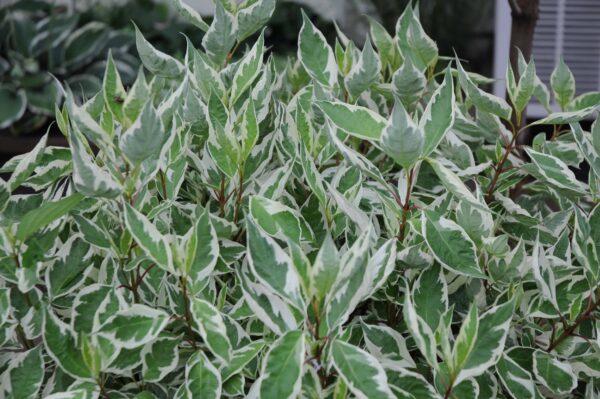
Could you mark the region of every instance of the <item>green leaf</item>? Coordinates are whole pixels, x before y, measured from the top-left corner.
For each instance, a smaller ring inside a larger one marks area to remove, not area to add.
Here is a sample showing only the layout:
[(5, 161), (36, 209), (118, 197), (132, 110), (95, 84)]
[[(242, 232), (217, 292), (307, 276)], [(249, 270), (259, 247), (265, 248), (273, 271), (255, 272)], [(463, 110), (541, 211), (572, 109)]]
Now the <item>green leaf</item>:
[(455, 273), (476, 278), (486, 278), (480, 268), (475, 245), (461, 227), (453, 221), (444, 217), (434, 211), (426, 210), (422, 214), (422, 233), (425, 238), (427, 244), (436, 259), (445, 268)]
[(284, 240), (288, 239), (300, 244), (301, 234), (302, 234), (300, 222), (301, 213), (278, 202), (256, 195), (250, 198), (250, 207), (249, 205), (250, 214), (255, 222), (259, 225), (262, 230), (273, 237)]
[(237, 33), (237, 26), (235, 16), (225, 8), (221, 2), (217, 0), (216, 8), (213, 20), (208, 30), (202, 39), (202, 43), (207, 55), (215, 65), (221, 67), (225, 62), (231, 49), (232, 49), (236, 41)]
[(167, 54), (157, 49), (145, 39), (143, 35), (136, 25), (134, 25), (136, 36), (136, 45), (139, 56), (145, 68), (155, 75), (167, 78), (175, 78), (181, 75), (184, 71), (184, 67), (179, 61)]
[(202, 337), (204, 341), (214, 355), (218, 357), (225, 363), (230, 361), (232, 348), (227, 333), (226, 327), (219, 311), (213, 305), (206, 301), (196, 298), (191, 298), (190, 309), (194, 322), (194, 328)]
[(536, 379), (556, 395), (565, 395), (574, 390), (577, 386), (577, 379), (571, 367), (568, 363), (562, 362), (558, 360), (551, 354), (538, 350), (533, 353), (533, 371)]
[(58, 201), (48, 202), (37, 208), (27, 213), (21, 220), (18, 227), (16, 235), (16, 239), (23, 241), (27, 239), (31, 235), (38, 230), (46, 226), (70, 212), (74, 208), (84, 199), (83, 195), (79, 193), (75, 193)]
[(384, 152), (387, 154), (405, 169), (410, 169), (421, 156), (424, 145), (424, 136), (422, 130), (416, 125), (399, 100), (396, 100), (389, 120), (381, 136), (381, 146)]
[(171, 248), (168, 242), (165, 238), (151, 222), (141, 213), (127, 203), (125, 203), (125, 222), (129, 232), (146, 254), (150, 256), (155, 263), (161, 268), (169, 272), (174, 272), (173, 257)]
[(381, 68), (381, 63), (371, 44), (370, 40), (367, 38), (359, 59), (352, 67), (349, 73), (344, 79), (347, 90), (353, 98), (359, 97), (362, 92), (369, 89), (374, 83), (378, 81)]
[(208, 24), (204, 21), (199, 13), (191, 6), (185, 3), (181, 0), (170, 0), (170, 2), (175, 8), (178, 12), (180, 16), (188, 22), (194, 25), (203, 31), (206, 32), (209, 28)]
[(318, 101), (317, 104), (333, 124), (347, 133), (360, 138), (376, 141), (380, 139), (387, 122), (383, 117), (367, 108), (355, 105), (346, 104), (338, 101), (334, 102), (328, 101)]
[(253, 0), (247, 3), (251, 4), (239, 9), (236, 16), (238, 25), (237, 41), (241, 42), (263, 27), (270, 19), (276, 7), (276, 0)]
[(443, 83), (436, 89), (422, 115), (419, 124), (419, 128), (424, 132), (424, 145), (423, 156), (425, 157), (432, 153), (443, 139), (445, 135), (454, 123), (454, 118), (455, 98), (453, 80), (449, 69), (447, 67)]
[(401, 57), (394, 39), (387, 31), (383, 25), (373, 18), (367, 15), (370, 27), (370, 34), (373, 41), (378, 50), (378, 55), (384, 68), (388, 67), (392, 70), (396, 70), (401, 60)]
[(593, 171), (597, 175), (595, 176), (600, 176), (600, 156), (598, 152), (590, 138), (593, 140), (593, 137), (588, 138), (584, 131), (579, 123), (572, 123), (570, 125), (573, 136), (581, 152)]
[(305, 344), (305, 339), (302, 331), (289, 331), (272, 344), (270, 349), (263, 361), (259, 382), (259, 397), (265, 399), (274, 399), (295, 398), (300, 392), (301, 386), (302, 366), (304, 362)]
[(337, 81), (338, 71), (337, 65), (333, 51), (322, 34), (312, 23), (306, 14), (302, 11), (303, 22), (298, 39), (298, 58), (311, 78), (315, 80), (322, 85), (330, 88), (336, 85)]
[(230, 98), (230, 104), (235, 104), (242, 94), (249, 89), (256, 78), (259, 74), (263, 65), (264, 39), (264, 31), (259, 37), (257, 41), (240, 62), (237, 68), (233, 79)]
[(209, 123), (209, 135), (207, 143), (207, 147), (210, 154), (218, 168), (229, 178), (233, 177), (237, 170), (240, 151), (239, 145), (233, 134), (231, 126), (228, 121), (228, 114), (223, 104), (213, 91), (209, 100), (208, 113), (210, 114)]
[(139, 347), (155, 340), (163, 329), (164, 329), (169, 321), (169, 317), (164, 311), (139, 304), (134, 304), (130, 308), (120, 311), (107, 321), (105, 325), (100, 330), (97, 334), (110, 340), (113, 344), (126, 349), (133, 349)]
[(564, 110), (573, 99), (575, 94), (575, 80), (571, 71), (564, 61), (563, 57), (560, 57), (559, 62), (556, 66), (551, 75), (550, 78), (551, 87), (555, 98), (560, 107)]
[(335, 340), (332, 344), (331, 353), (333, 365), (352, 393), (357, 397), (378, 399), (383, 398), (390, 399), (395, 397), (389, 388), (386, 375), (382, 367), (377, 360), (366, 352), (355, 346), (339, 340)]
[(189, 398), (198, 398), (217, 399), (221, 398), (222, 386), (222, 381), (219, 373), (216, 369), (202, 352), (197, 352), (188, 359), (185, 369), (185, 390)]

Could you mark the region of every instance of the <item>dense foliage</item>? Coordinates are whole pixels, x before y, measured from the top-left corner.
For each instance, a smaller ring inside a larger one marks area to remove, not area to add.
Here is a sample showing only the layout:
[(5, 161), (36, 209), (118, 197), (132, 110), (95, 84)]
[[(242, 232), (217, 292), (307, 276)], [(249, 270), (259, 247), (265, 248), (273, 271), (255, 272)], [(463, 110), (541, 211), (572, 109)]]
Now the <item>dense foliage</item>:
[[(508, 102), (478, 88), (490, 80), (465, 71), (458, 58), (440, 56), (435, 43), (426, 35), (413, 8), (404, 10), (393, 37), (375, 22), (361, 51), (341, 33), (333, 49), (305, 15), (298, 41), (298, 56), (281, 65), (266, 55), (263, 33), (254, 43), (244, 41), (263, 27), (275, 8), (275, 0), (218, 1), (215, 20), (209, 25), (180, 0), (171, 1), (188, 20), (205, 32), (200, 50), (190, 40), (183, 61), (159, 51), (136, 30), (136, 46), (144, 68), (127, 90), (110, 54), (100, 92), (80, 106), (65, 85), (65, 104), (57, 108), (56, 122), (71, 148), (47, 147), (45, 136), (32, 152), (12, 159), (2, 169), (12, 175), (1, 185), (0, 282), (0, 396), (70, 398), (127, 397), (393, 398), (596, 397), (600, 375), (599, 270), (600, 242), (600, 122), (587, 131), (579, 124), (600, 105), (599, 92), (575, 96), (574, 77), (563, 62), (553, 71), (550, 90), (536, 76), (534, 62), (520, 61), (519, 71), (507, 70)], [(532, 100), (547, 107), (550, 115), (527, 127), (521, 115)], [(519, 138), (534, 125), (548, 129), (525, 146)], [(589, 179), (577, 180), (573, 168), (589, 166)], [(551, 113), (550, 98), (562, 109)], [(24, 187), (33, 189), (31, 194), (15, 194)]]

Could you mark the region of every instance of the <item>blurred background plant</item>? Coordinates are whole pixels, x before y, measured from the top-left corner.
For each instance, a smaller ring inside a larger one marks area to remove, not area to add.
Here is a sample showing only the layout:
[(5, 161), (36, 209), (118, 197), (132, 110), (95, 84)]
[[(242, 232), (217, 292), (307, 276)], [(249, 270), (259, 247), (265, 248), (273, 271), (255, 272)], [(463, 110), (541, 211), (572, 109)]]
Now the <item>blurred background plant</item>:
[(26, 135), (43, 132), (54, 115), (55, 105), (59, 100), (59, 92), (52, 76), (68, 84), (79, 99), (89, 98), (100, 90), (107, 54), (110, 48), (125, 85), (131, 84), (137, 75), (139, 64), (135, 51), (135, 37), (131, 20), (133, 19), (158, 48), (176, 55), (184, 50), (181, 32), (191, 37), (198, 34), (198, 30), (182, 22), (168, 5), (151, 0), (132, 0), (116, 2), (81, 1), (74, 7), (47, 0), (20, 0), (0, 5), (0, 134)]

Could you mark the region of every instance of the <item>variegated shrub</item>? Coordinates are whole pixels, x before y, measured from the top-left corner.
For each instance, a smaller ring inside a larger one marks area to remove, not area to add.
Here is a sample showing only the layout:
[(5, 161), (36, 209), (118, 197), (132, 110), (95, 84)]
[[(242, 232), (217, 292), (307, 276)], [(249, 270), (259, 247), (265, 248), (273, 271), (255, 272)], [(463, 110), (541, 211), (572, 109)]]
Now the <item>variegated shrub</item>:
[[(188, 43), (184, 60), (160, 52), (137, 31), (137, 47), (143, 66), (134, 85), (126, 89), (109, 54), (102, 91), (81, 105), (65, 86), (65, 104), (56, 108), (56, 124), (69, 141), (70, 148), (49, 147), (45, 136), (32, 152), (14, 158), (1, 169), (11, 175), (1, 186), (0, 397), (105, 398), (458, 398), (598, 397), (600, 370), (600, 206), (600, 123), (586, 124), (600, 103), (600, 92), (575, 96), (574, 77), (563, 62), (553, 71), (550, 89), (537, 77), (534, 63), (520, 59), (519, 71), (507, 71), (508, 100), (490, 95), (479, 87), (491, 81), (468, 71), (457, 57), (443, 57), (421, 27), (416, 10), (409, 6), (400, 18), (393, 36), (375, 22), (361, 50), (340, 33), (333, 48), (306, 16), (299, 34), (297, 56), (284, 60), (269, 56), (262, 28), (274, 10), (276, 0), (217, 1), (216, 15), (210, 26), (187, 4), (172, 0), (184, 17), (206, 33), (201, 43)], [(548, 108), (548, 116), (529, 125), (522, 116), (532, 100)], [(521, 137), (534, 129), (543, 131), (528, 145)], [(551, 98), (561, 110), (551, 110)]]

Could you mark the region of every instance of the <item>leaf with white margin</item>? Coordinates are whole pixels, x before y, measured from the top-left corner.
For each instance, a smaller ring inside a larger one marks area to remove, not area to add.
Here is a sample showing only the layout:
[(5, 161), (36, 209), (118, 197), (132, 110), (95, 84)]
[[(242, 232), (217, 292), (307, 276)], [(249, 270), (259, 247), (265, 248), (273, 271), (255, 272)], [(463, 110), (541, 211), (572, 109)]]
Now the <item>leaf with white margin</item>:
[(155, 261), (157, 265), (164, 270), (172, 273), (174, 272), (173, 263), (173, 256), (171, 248), (168, 242), (165, 238), (151, 222), (148, 218), (127, 203), (125, 203), (125, 222), (129, 231), (139, 245), (144, 251), (148, 255)]
[(188, 398), (217, 399), (221, 399), (222, 386), (222, 382), (220, 374), (217, 369), (213, 366), (204, 353), (200, 351), (193, 354), (188, 361), (185, 368), (185, 390)]
[(277, 339), (272, 345), (263, 362), (259, 382), (260, 399), (273, 399), (296, 398), (300, 392), (301, 388), (302, 374), (302, 366), (304, 362), (305, 352), (305, 338), (302, 331), (295, 330), (286, 333)]
[(531, 265), (531, 269), (538, 288), (543, 297), (551, 303), (558, 309), (558, 301), (556, 291), (556, 285), (554, 273), (542, 247), (539, 242), (539, 238), (537, 238), (532, 250)]
[(458, 375), (455, 381), (455, 385), (458, 385), (461, 381), (481, 375), (498, 361), (503, 352), (511, 321), (515, 305), (515, 298), (512, 299), (500, 305), (494, 306), (479, 317), (479, 324), (477, 336), (474, 346), (464, 366)]
[(381, 325), (367, 324), (361, 321), (361, 326), (367, 350), (381, 363), (384, 368), (395, 370), (402, 370), (405, 368), (414, 368), (416, 365), (407, 348), (404, 337), (397, 331), (385, 325)]
[(435, 331), (438, 327), (441, 318), (448, 308), (448, 287), (444, 276), (443, 269), (436, 263), (421, 272), (413, 285), (413, 289), (412, 294), (414, 306), (418, 315), (430, 326), (431, 330)]
[(115, 345), (127, 349), (133, 349), (146, 344), (156, 339), (169, 322), (169, 317), (164, 311), (140, 304), (134, 304), (130, 308), (117, 312), (113, 317), (108, 320), (98, 332), (99, 335), (108, 339)]
[(473, 350), (474, 349), (479, 326), (478, 321), (478, 312), (476, 304), (471, 304), (470, 310), (464, 318), (454, 344), (452, 352), (452, 362), (451, 369), (454, 373), (462, 369)]
[(8, 191), (12, 192), (14, 190), (29, 178), (36, 167), (41, 160), (47, 144), (48, 134), (47, 132), (31, 151), (21, 157), (12, 174), (7, 183), (8, 187)]
[(45, 399), (94, 399), (98, 398), (100, 394), (99, 390), (91, 391), (87, 389), (77, 389), (69, 391), (54, 393), (45, 397)]
[(258, 355), (260, 351), (264, 348), (266, 343), (262, 339), (257, 341), (254, 341), (243, 347), (234, 351), (230, 361), (222, 367), (220, 371), (223, 381), (227, 380), (234, 375), (242, 371), (247, 364)]
[(282, 298), (268, 290), (266, 286), (262, 284), (256, 283), (250, 279), (248, 267), (242, 265), (242, 269), (238, 273), (238, 275), (245, 301), (253, 312), (255, 316), (277, 335), (281, 335), (285, 332), (297, 328), (299, 322), (292, 310)]
[(581, 127), (580, 123), (572, 123), (570, 125), (573, 136), (581, 152), (593, 171), (597, 175), (595, 176), (600, 176), (600, 156), (597, 150), (594, 146), (591, 140), (587, 136)]
[(302, 234), (300, 222), (302, 216), (300, 212), (278, 202), (256, 195), (250, 197), (249, 204), (249, 212), (255, 222), (268, 234), (276, 238), (284, 240), (289, 239), (299, 244)]
[(139, 56), (145, 68), (149, 70), (154, 75), (166, 78), (175, 78), (181, 75), (184, 71), (184, 67), (179, 61), (167, 54), (157, 49), (145, 39), (142, 33), (134, 22), (134, 26), (136, 35), (136, 45)]
[(163, 378), (177, 367), (179, 360), (179, 352), (178, 345), (181, 341), (181, 337), (164, 336), (157, 339), (151, 343), (143, 347), (141, 354), (143, 360), (142, 365), (142, 373), (144, 381), (153, 382), (161, 381)]
[(403, 313), (406, 325), (419, 350), (427, 362), (432, 368), (438, 369), (436, 349), (436, 341), (433, 331), (417, 312), (413, 302), (409, 287), (406, 284), (404, 297), (405, 296)]
[(423, 72), (416, 68), (410, 58), (407, 58), (399, 69), (398, 68), (392, 77), (392, 90), (406, 108), (413, 109), (416, 102), (422, 95), (427, 85), (427, 80)]
[(469, 100), (474, 104), (476, 108), (500, 117), (505, 120), (509, 120), (512, 112), (512, 108), (509, 105), (503, 98), (497, 97), (478, 88), (472, 81), (461, 65), (460, 61), (456, 57), (456, 62), (459, 80), (461, 87), (465, 92)]
[(4, 391), (9, 393), (9, 397), (16, 398), (34, 398), (38, 397), (38, 392), (42, 385), (44, 378), (45, 365), (42, 355), (42, 346), (37, 346), (27, 351), (14, 354), (10, 356), (7, 369), (3, 373), (2, 389), (0, 392)]
[(161, 152), (162, 148), (166, 141), (167, 132), (160, 117), (154, 108), (151, 101), (147, 101), (138, 117), (135, 121), (121, 136), (119, 145), (126, 158), (136, 165), (149, 158), (157, 158)]
[(477, 255), (476, 246), (463, 229), (453, 221), (442, 216), (434, 211), (428, 210), (424, 210), (422, 214), (422, 234), (427, 244), (436, 259), (444, 267), (452, 272), (470, 277), (481, 278), (485, 278), (485, 274), (481, 271)]
[(312, 158), (304, 144), (301, 143), (298, 150), (300, 154), (300, 159), (305, 179), (314, 195), (318, 198), (319, 202), (324, 209), (327, 205), (327, 192), (324, 186), (323, 180)]
[(379, 362), (372, 356), (363, 350), (351, 344), (336, 339), (332, 344), (331, 349), (331, 356), (334, 368), (336, 369), (350, 390), (357, 398), (364, 399), (390, 399), (395, 398), (388, 384), (387, 377), (383, 368)]
[(358, 237), (354, 243), (342, 257), (340, 261), (341, 269), (337, 277), (335, 284), (326, 297), (325, 315), (328, 329), (331, 331), (337, 326), (344, 323), (360, 302), (369, 292), (370, 286), (372, 280), (368, 276), (369, 251), (370, 237), (372, 233), (371, 229), (367, 229)]
[(113, 58), (111, 49), (109, 49), (108, 57), (103, 80), (102, 91), (106, 106), (111, 114), (119, 121), (123, 122), (123, 111), (124, 101), (127, 94), (123, 86), (120, 75)]
[(241, 146), (240, 157), (240, 162), (243, 164), (250, 155), (258, 140), (259, 134), (259, 121), (258, 123), (254, 101), (249, 98), (242, 117), (240, 128), (239, 138)]
[(263, 65), (264, 41), (264, 31), (263, 31), (254, 45), (239, 63), (233, 78), (230, 97), (230, 104), (232, 105), (249, 89), (256, 78), (259, 74)]
[(205, 113), (210, 116), (209, 121), (209, 135), (206, 146), (211, 157), (220, 171), (230, 178), (234, 176), (238, 168), (238, 163), (241, 149), (237, 140), (233, 133), (232, 128), (228, 120), (229, 115), (224, 105), (215, 92), (211, 92), (207, 108)]
[(360, 170), (368, 176), (372, 178), (385, 187), (392, 190), (379, 170), (371, 161), (361, 154), (347, 147), (336, 135), (336, 129), (333, 128), (329, 122), (326, 122), (325, 129), (328, 135), (330, 141), (338, 151), (343, 155), (345, 160), (353, 166)]
[(248, 264), (255, 277), (262, 283), (280, 295), (299, 310), (304, 312), (305, 308), (305, 304), (301, 289), (301, 284), (299, 275), (291, 259), (275, 240), (263, 232), (254, 220), (248, 216), (246, 225), (247, 231)]
[(453, 80), (451, 75), (450, 68), (446, 68), (444, 80), (440, 86), (435, 90), (420, 119), (419, 124), (419, 128), (423, 131), (424, 137), (424, 141), (423, 156), (426, 157), (436, 149), (454, 123), (455, 118), (454, 111), (456, 101), (455, 97)]
[(421, 156), (424, 145), (424, 136), (423, 132), (412, 119), (403, 106), (401, 101), (396, 99), (393, 109), (381, 136), (381, 147), (385, 153), (391, 157), (394, 161), (406, 169), (411, 168)]
[(399, 369), (387, 374), (389, 384), (392, 391), (398, 399), (441, 399), (440, 394), (435, 389), (421, 374), (404, 369)]
[(379, 58), (373, 48), (371, 42), (368, 37), (364, 45), (359, 59), (352, 67), (352, 68), (344, 80), (347, 89), (350, 95), (354, 98), (359, 97), (362, 92), (369, 89), (372, 85), (378, 81), (381, 68), (381, 63)]
[(598, 104), (592, 106), (586, 107), (579, 110), (574, 111), (558, 112), (552, 113), (546, 117), (538, 120), (528, 126), (542, 125), (546, 124), (553, 125), (569, 124), (571, 123), (578, 122), (584, 119), (594, 112), (598, 108)]
[(315, 296), (320, 302), (332, 288), (337, 278), (341, 267), (339, 253), (330, 235), (327, 234), (312, 266), (309, 273), (311, 296)]
[(550, 77), (550, 84), (556, 100), (562, 110), (570, 103), (574, 96), (576, 91), (575, 88), (575, 79), (569, 67), (565, 63), (563, 57), (561, 56), (558, 63), (554, 69)]
[(110, 174), (96, 165), (83, 143), (86, 138), (81, 137), (77, 129), (73, 129), (69, 137), (73, 166), (73, 182), (77, 191), (89, 197), (96, 197), (113, 198), (119, 195), (122, 191), (121, 185), (115, 182)]
[(382, 287), (394, 270), (396, 265), (397, 251), (397, 238), (392, 238), (384, 242), (370, 258), (367, 267), (367, 277), (369, 285), (369, 291), (365, 298), (374, 294), (379, 289)]
[(361, 106), (348, 104), (338, 101), (333, 102), (321, 100), (316, 102), (319, 107), (336, 127), (353, 136), (364, 139), (377, 141), (380, 140), (383, 131), (387, 124), (387, 120), (370, 109)]
[(223, 318), (218, 309), (208, 302), (197, 298), (191, 298), (190, 309), (194, 322), (194, 328), (201, 336), (203, 340), (214, 355), (218, 357), (226, 363), (228, 362), (231, 357), (232, 347), (227, 334), (227, 330)]
[(103, 147), (109, 148), (113, 146), (112, 139), (109, 133), (97, 122), (92, 117), (85, 108), (84, 106), (80, 107), (75, 104), (73, 96), (70, 92), (67, 94), (65, 102), (69, 118), (74, 126), (75, 124), (79, 131), (81, 131), (86, 138), (102, 148)]
[(76, 335), (70, 326), (60, 320), (51, 310), (44, 308), (43, 338), (45, 347), (47, 352), (50, 356), (62, 370), (73, 378), (94, 381), (94, 376), (87, 366), (77, 344)]
[(533, 355), (533, 371), (536, 379), (556, 395), (565, 395), (574, 390), (577, 386), (577, 379), (571, 367), (568, 363), (562, 362), (556, 359), (553, 355), (540, 350), (536, 350)]
[(247, 3), (251, 5), (238, 9), (236, 16), (238, 24), (237, 41), (241, 42), (252, 35), (269, 21), (275, 10), (276, 4), (276, 0), (253, 0)]
[(187, 235), (186, 250), (184, 269), (185, 273), (195, 285), (204, 285), (208, 283), (208, 279), (217, 263), (219, 256), (219, 245), (216, 231), (210, 219), (209, 211), (206, 207), (194, 225), (190, 229)]
[(204, 21), (199, 13), (191, 6), (187, 4), (181, 0), (170, 0), (170, 1), (178, 12), (180, 16), (188, 22), (194, 25), (200, 29), (205, 32), (209, 29), (209, 25)]
[(560, 189), (563, 189), (583, 194), (587, 192), (585, 185), (578, 181), (575, 175), (562, 160), (554, 156), (536, 151), (530, 148), (525, 148), (526, 151), (532, 161), (531, 165), (544, 181)]
[(236, 40), (238, 27), (237, 20), (232, 13), (225, 9), (221, 1), (217, 1), (213, 20), (208, 30), (202, 40), (202, 44), (208, 56), (216, 66), (222, 66), (226, 60), (227, 56), (234, 45)]
[(427, 158), (427, 161), (430, 165), (446, 189), (459, 200), (467, 202), (472, 206), (484, 212), (490, 213), (490, 211), (486, 204), (479, 200), (467, 187), (458, 176), (445, 166), (439, 161), (431, 158)]
[(528, 371), (523, 368), (508, 355), (505, 352), (498, 361), (495, 367), (498, 375), (504, 387), (514, 398), (533, 399), (537, 398), (536, 387), (531, 375)]
[(322, 85), (330, 88), (336, 85), (337, 81), (338, 69), (333, 51), (322, 34), (312, 23), (303, 10), (302, 12), (303, 23), (298, 38), (298, 58), (304, 67), (306, 71), (311, 77)]

